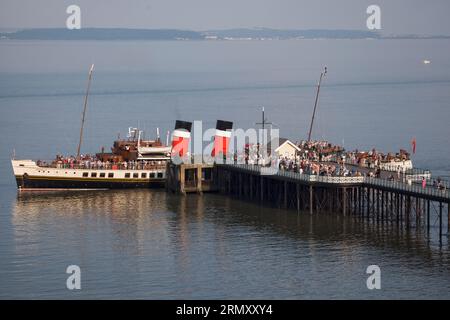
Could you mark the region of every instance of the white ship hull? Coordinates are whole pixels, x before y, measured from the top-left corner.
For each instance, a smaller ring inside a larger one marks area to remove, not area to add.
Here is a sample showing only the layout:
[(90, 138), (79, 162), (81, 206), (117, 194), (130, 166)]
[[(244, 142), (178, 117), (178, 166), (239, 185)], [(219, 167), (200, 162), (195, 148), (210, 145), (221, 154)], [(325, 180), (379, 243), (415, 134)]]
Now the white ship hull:
[(403, 161), (398, 161), (384, 162), (380, 163), (379, 167), (380, 167), (381, 170), (392, 171), (396, 171), (400, 169), (401, 172), (408, 170), (413, 169), (413, 165), (411, 160), (405, 160)]
[(29, 160), (12, 160), (12, 165), (17, 184), (19, 190), (69, 190), (74, 189), (78, 190), (89, 189), (106, 189), (129, 188), (144, 188), (156, 186), (163, 186), (166, 178), (166, 169), (162, 166), (156, 168), (140, 170), (136, 169), (130, 170), (97, 169), (67, 168), (59, 168), (42, 166), (38, 166), (35, 161)]

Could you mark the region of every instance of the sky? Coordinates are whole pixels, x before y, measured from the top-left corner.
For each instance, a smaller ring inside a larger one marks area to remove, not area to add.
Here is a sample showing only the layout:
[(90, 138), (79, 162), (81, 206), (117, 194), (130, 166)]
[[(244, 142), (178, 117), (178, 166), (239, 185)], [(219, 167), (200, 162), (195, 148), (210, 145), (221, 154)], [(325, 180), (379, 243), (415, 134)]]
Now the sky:
[(81, 10), (82, 27), (154, 28), (168, 28), (187, 29), (200, 31), (204, 30), (249, 27), (263, 27), (285, 29), (365, 29), (367, 16), (366, 10), (369, 5), (375, 4), (381, 7), (382, 34), (437, 34), (450, 35), (450, 20), (447, 16), (450, 11), (450, 0), (444, 0), (309, 0), (145, 0), (0, 0), (0, 28), (65, 27), (67, 17), (66, 8), (73, 4), (80, 6)]

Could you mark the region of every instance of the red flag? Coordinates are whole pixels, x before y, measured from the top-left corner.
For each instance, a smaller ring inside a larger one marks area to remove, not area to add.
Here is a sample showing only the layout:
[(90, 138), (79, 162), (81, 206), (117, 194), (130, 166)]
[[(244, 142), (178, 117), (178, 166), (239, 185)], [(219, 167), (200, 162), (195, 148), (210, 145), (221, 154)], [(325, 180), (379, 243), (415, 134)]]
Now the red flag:
[(413, 138), (411, 142), (412, 147), (412, 151), (414, 155), (416, 151), (416, 138)]

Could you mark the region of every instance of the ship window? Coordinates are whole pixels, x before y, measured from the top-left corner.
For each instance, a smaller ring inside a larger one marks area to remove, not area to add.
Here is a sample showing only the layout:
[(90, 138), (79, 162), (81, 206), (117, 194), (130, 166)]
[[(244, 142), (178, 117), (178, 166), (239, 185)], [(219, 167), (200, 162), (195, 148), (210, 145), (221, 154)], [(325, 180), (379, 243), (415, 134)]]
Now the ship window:
[(24, 164), (19, 164), (20, 167), (24, 167)]
[(138, 173), (134, 173), (133, 176), (133, 178), (139, 178), (139, 174)]
[(83, 172), (83, 177), (88, 177), (89, 173), (88, 175), (88, 172)]
[(163, 178), (163, 173), (160, 172), (157, 174), (158, 178)]
[(147, 173), (142, 173), (141, 176), (141, 178), (146, 178), (147, 177)]
[(97, 177), (97, 173), (96, 172), (92, 172), (91, 175), (91, 177)]
[(130, 173), (125, 173), (125, 178), (130, 178)]
[(150, 178), (155, 178), (155, 173), (153, 172), (150, 173)]
[(100, 172), (100, 177), (103, 178), (104, 178), (106, 174), (103, 172), (101, 174)]
[(108, 178), (113, 178), (114, 177), (114, 173), (108, 173)]

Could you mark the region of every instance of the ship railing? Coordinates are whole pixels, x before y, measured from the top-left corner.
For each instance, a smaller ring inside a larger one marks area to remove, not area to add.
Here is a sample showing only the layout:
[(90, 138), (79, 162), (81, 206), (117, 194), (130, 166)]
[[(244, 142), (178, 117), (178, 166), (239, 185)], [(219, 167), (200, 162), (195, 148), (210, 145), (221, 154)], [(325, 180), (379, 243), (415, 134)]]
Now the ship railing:
[(117, 164), (101, 164), (103, 165), (95, 164), (88, 165), (82, 164), (69, 164), (61, 163), (63, 164), (55, 163), (48, 163), (42, 162), (37, 165), (42, 168), (66, 169), (71, 170), (71, 169), (92, 170), (151, 170), (161, 170), (166, 168), (166, 164), (136, 164), (132, 165), (128, 164), (129, 165)]

